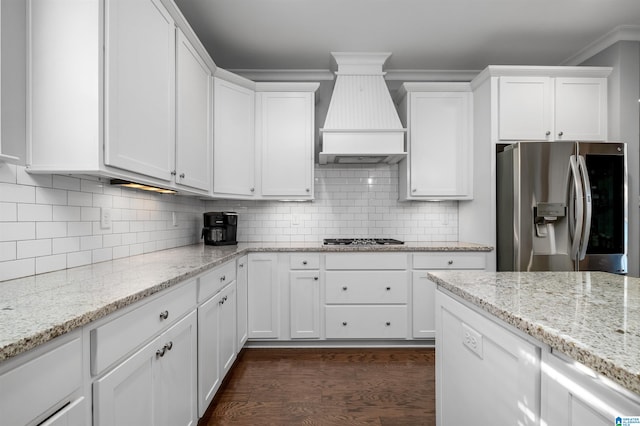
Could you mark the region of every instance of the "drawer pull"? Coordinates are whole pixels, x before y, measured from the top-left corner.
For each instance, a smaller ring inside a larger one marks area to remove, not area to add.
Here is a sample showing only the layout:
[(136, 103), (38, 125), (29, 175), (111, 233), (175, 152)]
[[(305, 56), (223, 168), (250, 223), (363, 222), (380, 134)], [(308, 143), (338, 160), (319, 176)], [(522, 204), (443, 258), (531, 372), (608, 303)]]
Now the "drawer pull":
[(241, 268), (245, 267), (244, 266), (244, 263), (240, 263), (238, 266)]
[(343, 291), (347, 291), (348, 287), (347, 289), (347, 286), (343, 286), (342, 289)]
[(386, 326), (390, 326), (391, 324), (390, 320), (389, 322), (388, 320), (386, 323)]
[(347, 326), (348, 323), (345, 321), (343, 322), (342, 323), (343, 326)]
[(391, 289), (390, 285), (389, 287), (388, 285), (386, 288), (387, 291), (390, 291)]
[(304, 265), (307, 265), (308, 262), (305, 260), (301, 263)]
[(220, 277), (220, 281), (223, 282), (226, 280), (226, 275), (225, 277), (224, 275)]
[(166, 320), (168, 318), (169, 314), (168, 310), (164, 310), (166, 311), (161, 312), (159, 316), (160, 318), (160, 320)]
[(450, 265), (454, 264), (453, 263), (453, 260), (449, 260), (448, 263)]
[(171, 350), (173, 346), (173, 342), (171, 341), (169, 341), (166, 345), (165, 343), (165, 347), (167, 350)]
[(159, 358), (164, 356), (166, 351), (166, 344), (163, 348), (156, 351), (156, 358)]

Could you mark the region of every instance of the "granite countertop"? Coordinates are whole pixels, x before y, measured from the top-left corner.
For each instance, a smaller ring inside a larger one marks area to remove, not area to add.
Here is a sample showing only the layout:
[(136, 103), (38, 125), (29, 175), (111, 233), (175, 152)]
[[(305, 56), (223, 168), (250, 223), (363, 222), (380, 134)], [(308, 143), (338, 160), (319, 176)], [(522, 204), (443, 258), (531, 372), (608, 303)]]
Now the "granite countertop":
[(200, 244), (166, 250), (18, 279), (0, 282), (0, 362), (31, 349), (52, 339), (105, 316), (112, 312), (249, 252), (368, 252), (405, 251), (409, 252), (432, 251), (492, 251), (491, 247), (468, 243), (408, 243), (398, 246), (351, 247), (337, 246), (324, 246), (320, 243), (242, 243), (236, 246), (207, 246)]
[(469, 302), (573, 359), (587, 366), (633, 392), (640, 394), (640, 279), (600, 272), (432, 272), (429, 276), (441, 287)]

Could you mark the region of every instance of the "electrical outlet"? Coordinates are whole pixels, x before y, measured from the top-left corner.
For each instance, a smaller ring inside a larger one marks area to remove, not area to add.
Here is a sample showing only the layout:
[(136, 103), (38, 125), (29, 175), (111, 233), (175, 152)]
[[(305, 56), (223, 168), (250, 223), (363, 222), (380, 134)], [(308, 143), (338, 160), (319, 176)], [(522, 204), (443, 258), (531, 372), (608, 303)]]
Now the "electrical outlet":
[(291, 225), (294, 226), (300, 226), (301, 222), (301, 220), (300, 215), (293, 214), (291, 220)]
[(111, 209), (102, 207), (100, 211), (100, 227), (103, 229), (110, 229), (111, 227), (112, 216), (111, 213)]
[(475, 330), (470, 327), (466, 324), (462, 323), (463, 340), (463, 344), (467, 347), (473, 352), (481, 359), (483, 359), (483, 336)]

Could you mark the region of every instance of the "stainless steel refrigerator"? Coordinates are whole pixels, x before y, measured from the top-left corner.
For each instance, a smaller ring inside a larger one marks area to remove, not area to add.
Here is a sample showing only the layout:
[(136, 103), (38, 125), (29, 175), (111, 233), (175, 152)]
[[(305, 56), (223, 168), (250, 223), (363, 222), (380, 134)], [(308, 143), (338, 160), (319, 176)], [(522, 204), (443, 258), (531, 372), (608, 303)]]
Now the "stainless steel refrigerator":
[(502, 271), (555, 271), (596, 270), (623, 274), (627, 271), (628, 208), (626, 154), (626, 145), (622, 143), (559, 142), (520, 142), (507, 146), (497, 156), (497, 270)]

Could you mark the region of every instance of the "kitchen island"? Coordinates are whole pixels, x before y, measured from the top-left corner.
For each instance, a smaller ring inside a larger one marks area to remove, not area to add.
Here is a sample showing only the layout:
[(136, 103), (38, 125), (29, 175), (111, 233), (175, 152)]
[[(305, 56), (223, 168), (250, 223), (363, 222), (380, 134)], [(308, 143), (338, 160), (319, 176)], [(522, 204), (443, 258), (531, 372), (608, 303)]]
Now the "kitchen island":
[[(513, 418), (517, 417), (522, 424), (538, 424), (540, 418), (548, 424), (566, 424), (569, 417), (590, 419), (587, 424), (600, 424), (595, 419), (612, 424), (616, 415), (639, 416), (640, 410), (640, 279), (599, 272), (533, 272), (527, 273), (505, 272), (433, 272), (428, 275), (437, 284), (436, 309), (437, 349), (440, 353), (438, 407), (443, 424), (461, 420), (449, 407), (459, 405), (464, 398), (460, 392), (473, 399), (490, 388), (496, 390), (491, 396), (497, 400), (501, 391), (511, 385), (507, 398), (512, 398)], [(495, 369), (489, 377), (492, 383), (468, 391), (481, 381), (475, 373), (486, 367)], [(610, 407), (630, 407), (633, 412), (616, 411)], [(450, 394), (453, 390), (460, 391), (452, 405)], [(510, 377), (509, 371), (513, 371), (517, 378)], [(492, 418), (500, 423), (494, 412)], [(456, 389), (456, 380), (462, 384)]]

